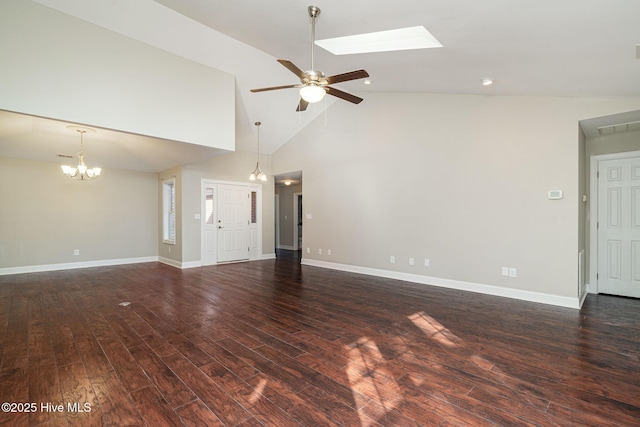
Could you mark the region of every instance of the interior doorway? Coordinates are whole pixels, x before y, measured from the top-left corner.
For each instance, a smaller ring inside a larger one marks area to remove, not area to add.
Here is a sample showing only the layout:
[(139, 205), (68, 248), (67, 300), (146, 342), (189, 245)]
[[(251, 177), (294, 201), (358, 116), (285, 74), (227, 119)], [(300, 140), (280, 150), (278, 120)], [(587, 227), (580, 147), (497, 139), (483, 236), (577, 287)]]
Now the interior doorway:
[(593, 204), (592, 213), (595, 224), (595, 245), (592, 249), (596, 278), (594, 285), (598, 293), (640, 298), (640, 208), (640, 151), (592, 156), (592, 198)]
[[(285, 251), (299, 253), (303, 247), (303, 231), (304, 227), (303, 214), (303, 196), (302, 171), (275, 175), (275, 200), (276, 206), (275, 210), (276, 216), (275, 226), (276, 256), (282, 255)], [(287, 254), (289, 256), (296, 254)]]
[[(586, 286), (589, 293), (606, 293), (614, 295), (629, 295), (637, 292), (640, 287), (630, 284), (636, 282), (640, 285), (640, 255), (637, 259), (635, 254), (640, 254), (640, 239), (636, 234), (636, 222), (640, 227), (640, 218), (636, 218), (640, 208), (640, 187), (640, 169), (632, 164), (636, 161), (624, 159), (640, 158), (640, 110), (626, 112), (580, 120), (579, 123), (581, 132), (579, 149), (582, 171), (580, 178), (584, 180), (584, 192), (582, 193), (584, 229)], [(618, 290), (618, 284), (623, 286)]]
[(300, 250), (302, 247), (302, 233), (303, 219), (302, 193), (294, 193), (293, 202), (294, 216), (296, 224), (294, 226), (294, 236), (293, 240), (294, 244), (294, 250)]

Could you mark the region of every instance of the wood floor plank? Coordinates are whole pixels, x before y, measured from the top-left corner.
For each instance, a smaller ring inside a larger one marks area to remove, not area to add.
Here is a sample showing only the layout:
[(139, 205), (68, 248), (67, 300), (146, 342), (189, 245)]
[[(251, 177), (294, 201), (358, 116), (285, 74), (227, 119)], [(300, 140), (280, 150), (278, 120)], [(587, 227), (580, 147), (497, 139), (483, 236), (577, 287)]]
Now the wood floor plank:
[(175, 411), (180, 418), (185, 427), (199, 427), (203, 426), (212, 427), (217, 427), (224, 426), (223, 422), (199, 399), (181, 407)]
[[(14, 355), (5, 355), (0, 364), (0, 402), (29, 402), (29, 385), (28, 358)], [(27, 426), (29, 422), (29, 413), (25, 412), (3, 412), (0, 412), (0, 425), (4, 425)]]
[(67, 325), (63, 324), (52, 324), (48, 329), (54, 355), (58, 367), (73, 363), (77, 363), (81, 361), (81, 357), (78, 351), (73, 333)]
[(60, 388), (62, 392), (62, 396), (66, 417), (70, 425), (79, 426), (96, 426), (101, 424), (102, 412), (93, 388), (82, 363), (66, 364), (58, 368), (58, 373), (60, 381)]
[(175, 333), (166, 335), (165, 338), (170, 344), (197, 366), (201, 366), (212, 362), (213, 358), (182, 334)]
[(290, 427), (299, 427), (300, 425), (284, 411), (261, 394), (263, 383), (259, 383), (259, 387), (253, 388), (218, 362), (213, 362), (205, 366), (201, 367), (201, 370), (227, 391), (231, 397), (252, 413), (255, 420), (269, 426)]
[(138, 334), (133, 330), (129, 326), (122, 318), (115, 313), (111, 313), (103, 317), (106, 323), (111, 329), (116, 337), (123, 343), (126, 348), (134, 347), (142, 344), (142, 340)]
[(139, 426), (144, 425), (142, 419), (135, 406), (132, 397), (120, 380), (115, 371), (109, 371), (98, 376), (94, 376), (90, 374), (92, 386), (96, 395), (96, 398), (103, 414), (101, 418), (103, 425), (116, 426)]
[(252, 362), (238, 357), (217, 343), (200, 334), (192, 332), (186, 336), (193, 342), (197, 342), (199, 347), (209, 354), (217, 361), (223, 365), (235, 375), (244, 380), (254, 376), (259, 372)]
[(117, 313), (127, 324), (154, 352), (160, 356), (171, 354), (177, 351), (163, 336), (148, 323), (144, 320), (133, 310), (120, 310)]
[(141, 345), (130, 350), (135, 359), (145, 371), (148, 376), (172, 408), (177, 408), (195, 400), (196, 396), (154, 352), (151, 348), (145, 345)]
[(86, 369), (91, 378), (98, 377), (103, 374), (108, 372), (113, 371), (113, 367), (106, 356), (102, 348), (95, 337), (92, 335), (80, 335), (75, 337), (75, 340), (78, 351)]
[(160, 393), (152, 385), (132, 392), (132, 396), (136, 404), (138, 411), (146, 424), (150, 426), (158, 426), (177, 427), (183, 425), (178, 416), (164, 399)]
[(55, 361), (52, 354), (30, 356), (28, 360), (29, 366), (28, 373), (29, 393), (28, 402), (33, 402), (39, 405), (45, 405), (46, 410), (39, 409), (38, 411), (29, 413), (29, 421), (30, 425), (34, 425), (46, 422), (51, 422), (58, 425), (66, 424), (66, 420), (64, 409), (59, 409), (60, 405), (64, 405), (63, 397), (61, 393)]
[(115, 339), (110, 338), (99, 341), (101, 347), (109, 361), (122, 380), (122, 382), (129, 391), (133, 391), (150, 385), (149, 379), (141, 368), (137, 363), (131, 354), (121, 342)]
[(319, 410), (292, 391), (288, 384), (281, 384), (279, 380), (262, 374), (258, 374), (247, 381), (250, 386), (256, 390), (260, 390), (260, 394), (272, 402), (294, 419), (301, 424), (307, 426), (339, 426), (339, 424), (328, 418), (323, 412)]
[(306, 371), (296, 370), (300, 365), (293, 367), (287, 367), (281, 366), (230, 338), (217, 342), (223, 347), (237, 357), (264, 373), (288, 385), (292, 390), (295, 393), (309, 386), (313, 379), (313, 374)]
[(180, 353), (177, 353), (164, 357), (163, 360), (172, 371), (176, 373), (184, 382), (216, 416), (226, 424), (235, 425), (251, 417), (251, 414), (236, 401), (209, 377)]
[(303, 426), (458, 426), (535, 425), (626, 426), (639, 425), (640, 413), (640, 300), (590, 294), (580, 311), (302, 265), (291, 252), (279, 251), (277, 259), (220, 265), (183, 270), (155, 262), (149, 263), (0, 276), (0, 399), (59, 403), (91, 401), (91, 413), (0, 413), (0, 424), (23, 426), (72, 425)]

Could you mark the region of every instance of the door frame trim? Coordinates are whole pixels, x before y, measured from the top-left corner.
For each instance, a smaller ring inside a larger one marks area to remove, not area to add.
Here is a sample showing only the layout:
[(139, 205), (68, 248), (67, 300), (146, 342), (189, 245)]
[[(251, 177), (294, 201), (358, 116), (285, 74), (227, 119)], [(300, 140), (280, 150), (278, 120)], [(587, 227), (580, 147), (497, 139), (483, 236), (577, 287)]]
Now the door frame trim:
[(589, 211), (588, 216), (590, 237), (589, 242), (589, 281), (588, 292), (596, 294), (599, 293), (597, 276), (598, 272), (598, 231), (597, 227), (598, 221), (598, 178), (597, 174), (600, 161), (632, 158), (635, 157), (640, 157), (640, 151), (629, 151), (616, 153), (593, 155), (590, 158), (590, 198), (588, 206)]
[(299, 197), (301, 197), (303, 193), (301, 192), (293, 193), (293, 217), (294, 221), (291, 221), (294, 223), (293, 230), (293, 249), (297, 251), (301, 249), (298, 243), (299, 239), (298, 226), (298, 220), (299, 212), (298, 205)]
[[(215, 261), (210, 263), (205, 263), (205, 251), (206, 247), (205, 242), (206, 241), (205, 234), (206, 209), (205, 188), (209, 186), (214, 186), (214, 202), (216, 199), (218, 190), (216, 181), (207, 179), (201, 179), (200, 198), (200, 241), (201, 245), (200, 258), (200, 263), (202, 266), (209, 265), (213, 265), (217, 264), (217, 252), (216, 253)], [(217, 212), (215, 208), (213, 211), (213, 224), (217, 224)], [(217, 234), (216, 232), (214, 246), (217, 250)]]
[[(202, 178), (200, 188), (200, 241), (201, 245), (199, 265), (204, 266), (205, 241), (204, 230), (204, 221), (206, 221), (204, 191), (206, 185), (215, 185), (214, 198), (217, 202), (218, 192), (218, 185), (235, 185), (245, 187), (251, 192), (256, 190), (257, 196), (256, 200), (257, 218), (257, 254), (252, 257), (250, 251), (248, 260), (252, 260), (261, 259), (263, 255), (262, 243), (263, 221), (262, 185), (258, 184), (252, 184), (244, 182), (240, 182)], [(217, 224), (218, 219), (217, 204), (214, 209), (214, 224)], [(214, 265), (218, 264), (217, 257), (217, 233), (215, 240), (216, 256), (216, 262), (207, 265)]]

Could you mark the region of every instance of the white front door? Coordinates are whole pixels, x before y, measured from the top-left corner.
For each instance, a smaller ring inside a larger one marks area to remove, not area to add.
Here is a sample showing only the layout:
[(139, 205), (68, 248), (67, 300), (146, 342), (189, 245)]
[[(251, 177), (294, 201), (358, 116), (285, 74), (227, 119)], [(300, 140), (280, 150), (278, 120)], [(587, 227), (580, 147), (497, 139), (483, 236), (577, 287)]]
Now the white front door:
[(217, 237), (218, 245), (217, 262), (223, 262), (236, 261), (249, 259), (249, 213), (250, 201), (249, 197), (250, 193), (246, 186), (226, 184), (218, 184), (218, 221), (217, 221), (218, 233)]
[(217, 228), (215, 207), (216, 201), (216, 184), (211, 182), (203, 181), (202, 186), (202, 216), (203, 214), (202, 223), (203, 230), (202, 235), (202, 259), (203, 265), (211, 265), (217, 262), (216, 250), (217, 246), (217, 238), (218, 228)]
[(598, 238), (598, 292), (640, 298), (640, 157), (617, 159), (598, 161), (598, 226), (597, 230)]

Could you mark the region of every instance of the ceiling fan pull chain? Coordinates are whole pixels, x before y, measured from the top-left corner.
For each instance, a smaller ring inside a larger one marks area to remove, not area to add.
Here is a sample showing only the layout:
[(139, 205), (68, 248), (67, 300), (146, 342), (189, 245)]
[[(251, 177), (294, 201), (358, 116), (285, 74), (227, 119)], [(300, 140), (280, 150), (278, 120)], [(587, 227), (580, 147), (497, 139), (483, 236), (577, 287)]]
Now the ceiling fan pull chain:
[(327, 127), (327, 99), (325, 96), (324, 101), (324, 127)]

